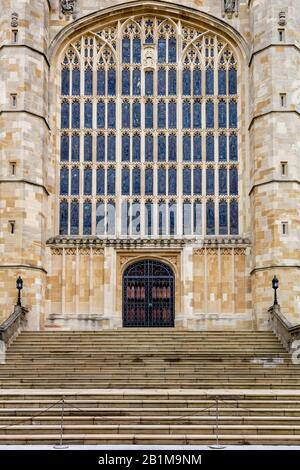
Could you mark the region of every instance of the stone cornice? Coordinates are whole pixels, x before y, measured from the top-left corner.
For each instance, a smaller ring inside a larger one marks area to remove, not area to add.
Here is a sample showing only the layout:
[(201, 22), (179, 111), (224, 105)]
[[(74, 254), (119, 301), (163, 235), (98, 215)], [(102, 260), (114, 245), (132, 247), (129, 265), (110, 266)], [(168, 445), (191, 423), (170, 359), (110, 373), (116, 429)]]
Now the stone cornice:
[(158, 238), (154, 239), (103, 239), (95, 237), (67, 237), (57, 236), (59, 237), (50, 238), (46, 244), (51, 247), (88, 247), (113, 247), (117, 249), (131, 249), (135, 248), (140, 249), (164, 249), (168, 248), (175, 249), (180, 249), (186, 246), (192, 245), (196, 248), (211, 247), (243, 247), (250, 246), (251, 243), (249, 239), (244, 239), (240, 237), (217, 237), (197, 239), (193, 238), (189, 239), (178, 239), (170, 238), (162, 239)]
[(274, 179), (259, 183), (253, 185), (249, 193), (249, 196), (252, 196), (251, 195), (256, 188), (267, 185), (275, 183), (287, 183), (294, 184), (292, 183), (300, 184), (300, 181), (296, 179)]
[(252, 275), (256, 273), (256, 272), (268, 270), (279, 269), (300, 269), (300, 265), (277, 265), (273, 264), (275, 265), (270, 265), (263, 267), (257, 267), (251, 270), (250, 275)]
[(253, 59), (256, 55), (258, 55), (263, 52), (273, 47), (291, 48), (295, 48), (300, 54), (300, 48), (297, 44), (293, 43), (286, 43), (278, 42), (276, 43), (271, 43), (266, 46), (263, 47), (252, 52), (250, 58), (249, 63), (249, 67), (252, 65)]
[(50, 68), (50, 63), (46, 54), (38, 49), (35, 48), (26, 44), (4, 44), (0, 46), (0, 52), (2, 49), (9, 48), (26, 48), (32, 51), (33, 52), (38, 54), (43, 57), (45, 61), (47, 64), (48, 68)]
[(5, 113), (9, 114), (14, 113), (23, 113), (28, 114), (43, 121), (49, 130), (51, 130), (50, 126), (46, 118), (43, 116), (39, 114), (29, 111), (25, 109), (13, 109), (8, 110), (1, 110), (0, 112), (0, 116)]
[(296, 110), (282, 109), (284, 110), (272, 110), (253, 116), (250, 123), (248, 127), (248, 131), (250, 131), (253, 125), (256, 120), (264, 117), (271, 114), (291, 113), (293, 113), (300, 117), (300, 112)]
[(25, 264), (17, 264), (1, 265), (0, 263), (0, 270), (3, 269), (23, 269), (27, 270), (27, 269), (31, 270), (35, 270), (43, 272), (44, 274), (48, 274), (46, 269), (45, 268), (33, 265)]
[(13, 183), (13, 184), (17, 183), (26, 184), (30, 185), (35, 186), (44, 190), (44, 191), (49, 197), (50, 193), (46, 187), (46, 186), (43, 185), (29, 180), (23, 179), (0, 179), (0, 184), (5, 183)]

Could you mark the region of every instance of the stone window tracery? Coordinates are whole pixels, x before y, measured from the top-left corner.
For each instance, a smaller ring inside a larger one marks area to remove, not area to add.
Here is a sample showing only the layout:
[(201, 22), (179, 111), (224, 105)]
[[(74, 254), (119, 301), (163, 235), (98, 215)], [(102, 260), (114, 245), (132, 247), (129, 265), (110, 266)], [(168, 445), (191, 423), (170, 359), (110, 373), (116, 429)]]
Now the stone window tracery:
[(61, 235), (134, 236), (142, 237), (157, 236), (194, 236), (239, 235), (238, 176), (238, 99), (237, 60), (231, 46), (216, 34), (192, 27), (184, 22), (158, 17), (137, 17), (125, 20), (84, 35), (69, 45), (62, 60), (60, 97), (61, 107), (59, 144), (60, 150), (60, 185), (59, 230)]

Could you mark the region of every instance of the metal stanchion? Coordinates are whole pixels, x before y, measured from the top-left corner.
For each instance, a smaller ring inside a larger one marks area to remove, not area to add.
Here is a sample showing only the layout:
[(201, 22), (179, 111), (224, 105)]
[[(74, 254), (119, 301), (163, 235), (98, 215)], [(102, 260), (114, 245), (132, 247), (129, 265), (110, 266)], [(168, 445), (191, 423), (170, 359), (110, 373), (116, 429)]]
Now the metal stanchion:
[(216, 444), (214, 445), (209, 446), (211, 449), (216, 450), (221, 450), (226, 448), (226, 446), (223, 446), (219, 444), (219, 398), (220, 397), (216, 396)]
[(62, 413), (61, 411), (61, 427), (60, 444), (52, 447), (55, 449), (61, 450), (65, 449), (67, 449), (70, 447), (67, 445), (63, 445), (63, 426), (64, 416), (64, 412), (65, 400), (63, 395), (62, 399), (61, 404)]

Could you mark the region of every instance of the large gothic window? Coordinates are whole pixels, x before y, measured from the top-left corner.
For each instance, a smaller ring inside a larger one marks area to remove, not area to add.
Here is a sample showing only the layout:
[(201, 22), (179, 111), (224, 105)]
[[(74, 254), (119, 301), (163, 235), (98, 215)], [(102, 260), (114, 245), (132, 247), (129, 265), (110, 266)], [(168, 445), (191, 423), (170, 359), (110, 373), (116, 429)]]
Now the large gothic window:
[(141, 237), (158, 236), (196, 236), (239, 235), (238, 136), (238, 102), (237, 61), (232, 49), (223, 38), (180, 21), (154, 17), (138, 17), (122, 21), (86, 34), (68, 46), (61, 65), (60, 168), (60, 209), (60, 235), (135, 236)]

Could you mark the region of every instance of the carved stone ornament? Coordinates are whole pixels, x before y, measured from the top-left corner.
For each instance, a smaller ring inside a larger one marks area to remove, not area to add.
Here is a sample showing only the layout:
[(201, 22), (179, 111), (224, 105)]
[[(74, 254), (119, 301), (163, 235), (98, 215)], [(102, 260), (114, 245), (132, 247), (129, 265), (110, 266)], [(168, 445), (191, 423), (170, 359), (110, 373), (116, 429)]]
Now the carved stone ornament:
[(11, 18), (11, 27), (14, 28), (18, 28), (19, 24), (19, 16), (16, 12), (12, 13)]
[(228, 16), (228, 18), (232, 18), (233, 15), (238, 16), (239, 10), (239, 0), (222, 0), (222, 12), (223, 16)]
[(278, 22), (279, 26), (284, 27), (282, 26), (286, 26), (287, 23), (286, 18), (286, 12), (282, 11), (279, 14), (279, 18)]
[(155, 66), (155, 50), (153, 46), (150, 46), (148, 45), (144, 47), (143, 56), (144, 57), (143, 62), (144, 67), (149, 69), (153, 69)]
[(77, 0), (60, 0), (60, 17), (64, 16), (63, 15), (68, 17), (72, 16), (74, 20), (76, 18), (76, 14)]

